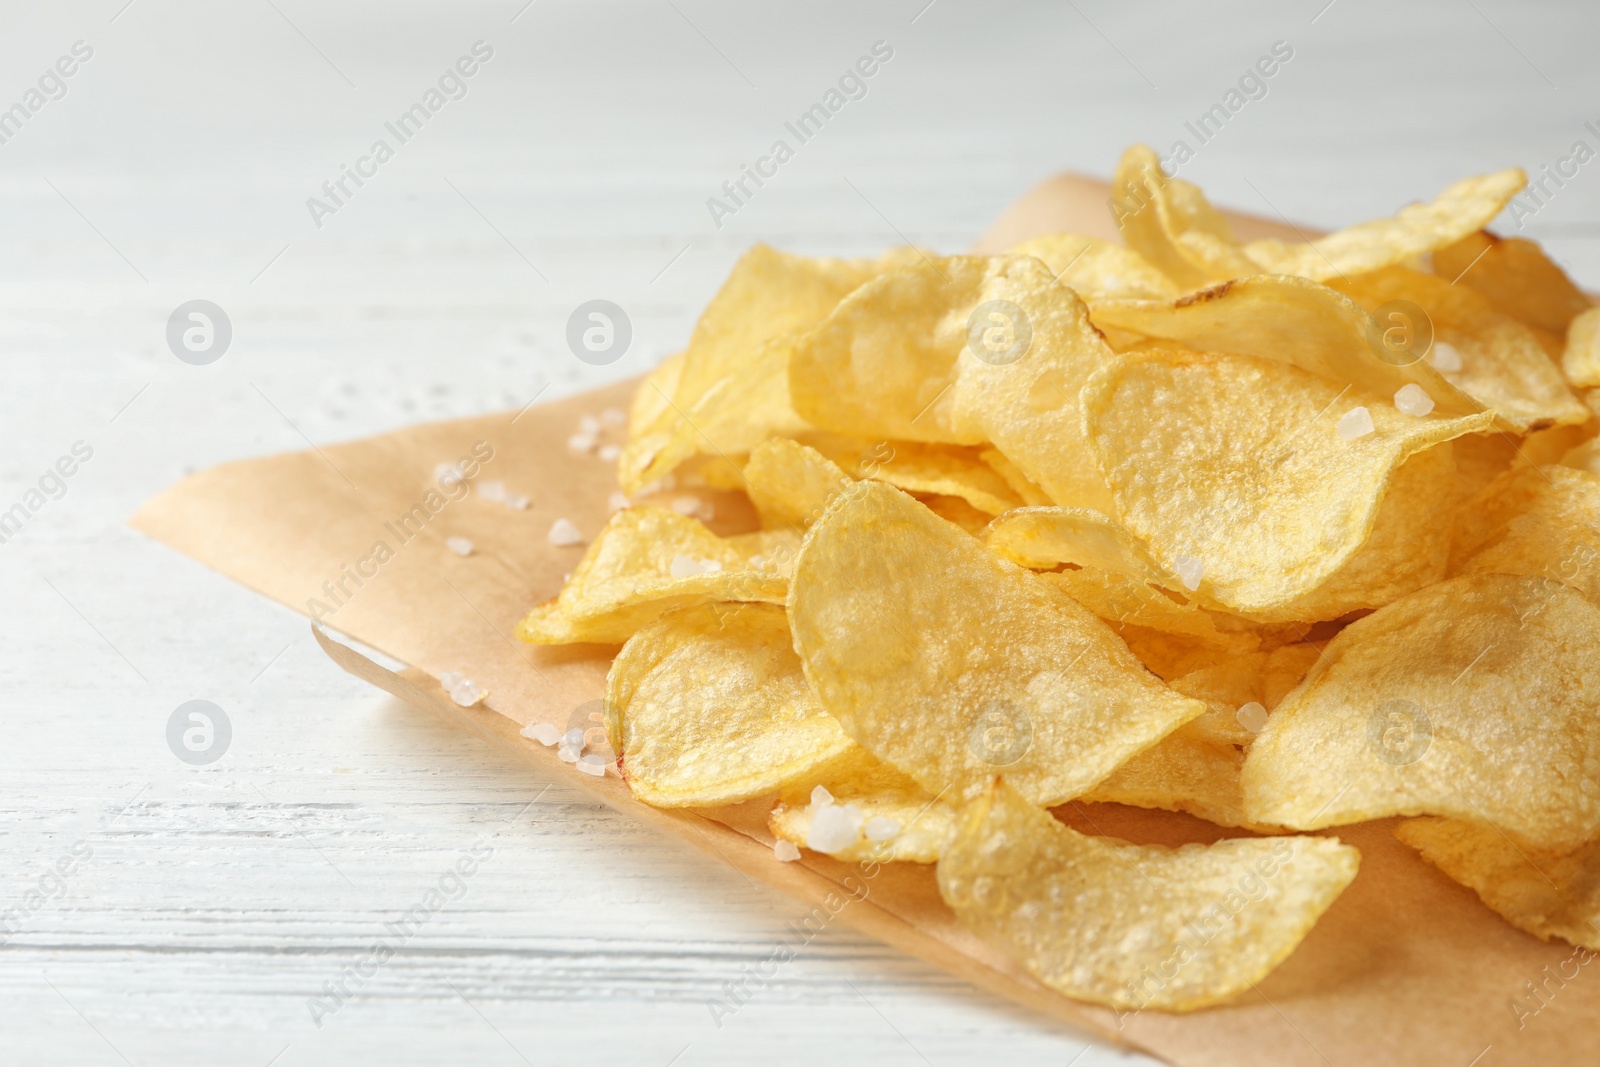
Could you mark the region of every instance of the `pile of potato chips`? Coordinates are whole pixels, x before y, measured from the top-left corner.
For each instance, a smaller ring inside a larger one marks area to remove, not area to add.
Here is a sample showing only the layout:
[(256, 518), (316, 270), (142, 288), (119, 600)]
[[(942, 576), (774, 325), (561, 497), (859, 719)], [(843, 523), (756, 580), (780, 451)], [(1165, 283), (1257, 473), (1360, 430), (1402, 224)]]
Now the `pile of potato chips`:
[[(1483, 230), (1525, 182), (1519, 169), (1461, 181), (1428, 203), (1306, 243), (1239, 242), (1196, 186), (1164, 176), (1152, 151), (1135, 146), (1118, 167), (1111, 200), (1126, 246), (1063, 233), (1029, 241), (1004, 255), (940, 257), (909, 248), (872, 260), (806, 259), (759, 246), (746, 253), (701, 318), (686, 351), (661, 364), (638, 388), (618, 477), (633, 501), (697, 486), (747, 493), (761, 529), (725, 536), (674, 508), (636, 504), (616, 511), (556, 599), (533, 609), (519, 630), (526, 641), (622, 643), (609, 674), (605, 729), (623, 777), (640, 800), (659, 806), (765, 805), (780, 857), (801, 845), (848, 862), (937, 864), (938, 889), (960, 920), (1063, 994), (1124, 1009), (1193, 1010), (1245, 990), (1283, 961), (1356, 874), (1359, 853), (1334, 837), (1295, 833), (1397, 816), (1397, 836), (1523, 931), (1600, 948), (1600, 390), (1600, 311), (1535, 244)], [(1165, 848), (1077, 832), (1050, 812), (1071, 800), (1185, 812), (1231, 830), (1215, 844)]]

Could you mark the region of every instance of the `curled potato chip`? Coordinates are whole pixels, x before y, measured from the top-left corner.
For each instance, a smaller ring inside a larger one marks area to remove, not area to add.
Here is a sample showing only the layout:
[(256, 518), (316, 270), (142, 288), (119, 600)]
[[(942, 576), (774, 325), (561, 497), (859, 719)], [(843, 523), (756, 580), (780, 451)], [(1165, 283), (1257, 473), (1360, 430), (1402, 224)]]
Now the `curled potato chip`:
[(1564, 585), (1540, 578), (1479, 573), (1452, 579), (1407, 596), (1349, 625), (1331, 641), (1303, 684), (1276, 709), (1251, 748), (1243, 773), (1247, 814), (1253, 819), (1305, 830), (1397, 815), (1433, 814), (1492, 823), (1523, 842), (1545, 849), (1571, 849), (1600, 834), (1600, 607)]
[(1302, 244), (1267, 238), (1251, 242), (1242, 250), (1260, 269), (1255, 272), (1299, 276), (1320, 281), (1379, 269), (1452, 244), (1485, 227), (1527, 182), (1521, 168), (1512, 168), (1454, 182), (1430, 202), (1409, 204), (1391, 218), (1368, 221)]
[(1057, 503), (1104, 508), (1106, 489), (1088, 456), (1075, 398), (1087, 377), (1111, 355), (1074, 292), (1056, 282), (1043, 262), (1028, 256), (948, 257), (883, 275), (850, 294), (827, 319), (798, 343), (790, 364), (790, 388), (801, 415), (821, 428), (854, 436), (961, 445), (992, 444)]
[(802, 530), (822, 514), (831, 498), (854, 481), (839, 466), (816, 450), (791, 439), (775, 438), (755, 448), (744, 468), (746, 490), (764, 525), (769, 528), (791, 527)]
[(967, 808), (937, 867), (940, 893), (964, 925), (1007, 952), (1046, 985), (1072, 997), (1118, 1008), (1186, 1011), (1217, 1003), (1253, 986), (1289, 955), (1356, 874), (1360, 853), (1330, 837), (1243, 838), (1177, 848), (1139, 845), (1077, 833), (1002, 782)]
[(1219, 629), (1212, 614), (1191, 601), (1180, 601), (1167, 591), (1121, 573), (1093, 568), (1081, 568), (1041, 574), (1042, 578), (1102, 619), (1119, 634), (1129, 627), (1139, 627), (1167, 633), (1186, 635), (1231, 650), (1244, 651), (1256, 648), (1257, 640), (1252, 633)]
[(907, 774), (933, 795), (955, 798), (981, 790), (999, 767), (1028, 796), (1041, 803), (1057, 803), (1084, 792), (1126, 759), (1204, 710), (1200, 703), (1178, 696), (1148, 674), (1107, 626), (1039, 577), (1002, 560), (901, 492), (877, 483), (863, 482), (841, 495), (805, 538), (787, 602), (796, 646), (818, 699), (861, 747)]
[(989, 448), (980, 451), (980, 458), (998, 473), (1015, 494), (1028, 506), (1044, 506), (1052, 503), (1048, 494), (997, 449)]
[[(1592, 413), (1570, 392), (1560, 372), (1528, 326), (1495, 310), (1487, 297), (1464, 286), (1454, 286), (1442, 278), (1398, 266), (1332, 281), (1328, 284), (1371, 312), (1397, 301), (1408, 301), (1422, 310), (1431, 322), (1434, 349), (1430, 361), (1436, 362), (1447, 344), (1459, 369), (1445, 369), (1443, 377), (1519, 432), (1550, 426), (1589, 421)], [(1410, 326), (1404, 312), (1397, 318)]]
[(1080, 235), (1061, 233), (1033, 238), (1010, 249), (1008, 254), (1033, 256), (1044, 262), (1060, 282), (1073, 290), (1087, 303), (1107, 299), (1170, 299), (1179, 295), (1179, 290), (1169, 278), (1133, 249)]
[(1135, 807), (1184, 812), (1222, 826), (1258, 829), (1244, 814), (1240, 773), (1245, 755), (1232, 744), (1219, 744), (1193, 732), (1189, 723), (1156, 744), (1131, 758), (1081, 799), (1088, 801), (1120, 803)]
[(698, 521), (663, 508), (635, 507), (618, 511), (595, 539), (557, 597), (532, 609), (517, 627), (517, 637), (534, 644), (561, 644), (578, 642), (619, 643), (668, 610), (713, 600), (784, 602), (789, 582), (781, 572), (753, 567), (751, 558), (771, 549), (766, 540), (742, 543), (718, 537)]
[(1444, 418), (1408, 416), (1385, 404), (1274, 360), (1159, 352), (1123, 357), (1094, 376), (1082, 392), (1085, 426), (1112, 491), (1118, 520), (1147, 547), (1165, 573), (1188, 574), (1201, 601), (1262, 622), (1320, 619), (1379, 605), (1442, 576), (1449, 542), (1436, 517), (1455, 502), (1451, 455), (1427, 451), (1452, 438), (1488, 428), (1490, 415)]
[(1434, 414), (1448, 416), (1470, 415), (1483, 409), (1481, 404), (1449, 382), (1432, 364), (1419, 356), (1385, 347), (1383, 330), (1355, 300), (1324, 285), (1301, 278), (1262, 276), (1239, 279), (1172, 302), (1110, 301), (1095, 306), (1095, 322), (1182, 344), (1190, 349), (1270, 359), (1293, 365), (1334, 383), (1388, 399), (1407, 386), (1417, 386), (1431, 401)]
[(671, 402), (682, 374), (686, 353), (680, 352), (668, 357), (647, 373), (634, 391), (628, 414), (628, 430), (630, 440), (660, 431), (674, 415)]
[(1436, 248), (1432, 256), (1432, 272), (1453, 284), (1463, 284), (1485, 295), (1501, 311), (1532, 327), (1564, 337), (1573, 318), (1590, 307), (1592, 302), (1554, 261), (1550, 260), (1536, 242), (1522, 238), (1505, 238), (1479, 230), (1447, 246)]
[[(958, 813), (950, 803), (936, 798), (907, 776), (853, 745), (843, 754), (785, 789), (779, 803), (769, 815), (768, 827), (775, 836), (848, 862), (936, 862), (954, 825)], [(819, 784), (829, 796), (821, 798), (813, 792)], [(851, 810), (822, 813), (830, 807)]]
[[(667, 414), (656, 420), (650, 432), (632, 437), (619, 460), (619, 482), (629, 494), (667, 474), (692, 456), (741, 457), (770, 436), (794, 435), (808, 428), (795, 412), (789, 396), (787, 368), (793, 337), (822, 320), (844, 296), (868, 279), (918, 256), (913, 250), (895, 250), (875, 260), (813, 259), (779, 252), (759, 244), (740, 258), (721, 290), (703, 312), (688, 345)], [(641, 389), (656, 388), (658, 383), (647, 381)]]
[(1563, 373), (1571, 384), (1578, 387), (1589, 387), (1600, 386), (1600, 306), (1583, 312), (1572, 319), (1567, 330), (1565, 350), (1561, 362)]
[(1506, 473), (1459, 509), (1450, 565), (1450, 574), (1510, 574), (1542, 577), (1567, 584), (1600, 605), (1600, 476), (1561, 465), (1523, 467)]
[(704, 604), (671, 613), (635, 633), (615, 658), (607, 678), (606, 731), (625, 780), (637, 798), (656, 806), (717, 806), (771, 793), (843, 754), (852, 744), (811, 695), (793, 651), (783, 608), (765, 604)]
[[(1183, 731), (1217, 744), (1249, 746), (1268, 717), (1289, 691), (1298, 686), (1321, 653), (1315, 645), (1294, 642), (1267, 651), (1254, 651), (1235, 654), (1182, 675), (1170, 683), (1176, 691), (1206, 702), (1208, 711), (1185, 726)], [(1251, 703), (1259, 705), (1259, 711), (1245, 711)]]
[(914, 494), (931, 494), (959, 497), (977, 509), (992, 516), (1023, 504), (1022, 499), (993, 468), (979, 459), (979, 449), (901, 441), (870, 442), (820, 434), (811, 436), (817, 447), (854, 478), (873, 478)]
[(1172, 279), (1179, 288), (1188, 290), (1259, 272), (1255, 264), (1240, 250), (1224, 217), (1212, 207), (1196, 185), (1164, 175), (1157, 154), (1145, 145), (1134, 145), (1124, 153), (1112, 181), (1112, 209), (1127, 246)]
[(984, 539), (989, 548), (1001, 557), (1031, 569), (1049, 569), (1065, 564), (1113, 571), (1153, 583), (1173, 584), (1171, 572), (1164, 572), (1147, 550), (1123, 527), (1103, 513), (1089, 509), (1051, 506), (1019, 508), (998, 518), (985, 530)]
[(1397, 837), (1454, 880), (1475, 891), (1486, 905), (1517, 927), (1545, 940), (1555, 937), (1600, 951), (1600, 842), (1592, 841), (1570, 852), (1533, 851), (1517, 845), (1493, 826), (1466, 821), (1432, 817), (1406, 820), (1394, 830)]

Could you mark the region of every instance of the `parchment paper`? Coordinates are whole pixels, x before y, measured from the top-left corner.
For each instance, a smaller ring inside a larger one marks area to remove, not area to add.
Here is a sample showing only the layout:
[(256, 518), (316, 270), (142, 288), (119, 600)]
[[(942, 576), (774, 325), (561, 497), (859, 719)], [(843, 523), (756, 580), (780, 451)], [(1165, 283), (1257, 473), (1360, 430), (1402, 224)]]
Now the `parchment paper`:
[[(532, 648), (513, 639), (512, 628), (528, 607), (555, 594), (584, 549), (552, 547), (545, 534), (563, 516), (591, 538), (610, 514), (611, 465), (565, 447), (581, 415), (626, 405), (632, 382), (566, 400), (496, 416), (417, 426), (373, 439), (226, 465), (194, 475), (145, 503), (133, 526), (245, 585), (319, 620), (316, 640), (339, 665), (402, 699), (456, 721), (625, 813), (693, 844), (711, 856), (897, 947), (1021, 1004), (1188, 1067), (1316, 1067), (1396, 1063), (1448, 1067), (1599, 1063), (1600, 961), (1586, 966), (1566, 943), (1546, 944), (1511, 927), (1392, 837), (1390, 822), (1340, 828), (1337, 835), (1362, 850), (1361, 873), (1291, 958), (1256, 988), (1224, 1006), (1188, 1015), (1115, 1012), (1062, 998), (963, 930), (937, 896), (931, 868), (900, 863), (869, 873), (809, 852), (797, 863), (776, 862), (758, 802), (703, 813), (655, 810), (634, 800), (618, 778), (585, 776), (518, 731), (532, 721), (561, 725), (601, 694), (612, 647)], [(977, 251), (996, 251), (1028, 236), (1062, 229), (1114, 238), (1101, 181), (1062, 175), (1026, 194), (978, 244)], [(1223, 831), (1185, 816), (1100, 805), (1069, 806), (1058, 813), (1075, 825), (1146, 842), (1214, 841)], [(436, 468), (472, 455), (493, 451), (471, 482), (499, 481), (532, 502), (520, 511), (473, 492), (454, 499), (438, 490)], [(489, 690), (484, 708), (459, 709), (434, 680), (454, 670)], [(752, 528), (748, 506), (735, 494), (705, 494), (715, 501), (714, 529), (726, 533)], [(394, 674), (328, 635), (336, 630), (411, 666)], [(1290, 227), (1239, 216), (1241, 235), (1298, 235)], [(462, 558), (444, 546), (450, 535), (470, 538), (476, 551)]]

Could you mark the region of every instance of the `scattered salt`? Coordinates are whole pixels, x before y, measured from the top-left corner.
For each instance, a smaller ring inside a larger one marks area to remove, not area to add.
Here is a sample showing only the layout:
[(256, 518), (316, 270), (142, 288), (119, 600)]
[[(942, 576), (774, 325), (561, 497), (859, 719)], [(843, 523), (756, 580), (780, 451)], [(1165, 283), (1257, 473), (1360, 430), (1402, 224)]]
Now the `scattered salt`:
[(863, 828), (863, 832), (868, 839), (874, 841), (885, 841), (894, 837), (901, 831), (901, 824), (896, 820), (886, 816), (874, 816), (866, 821)]
[(598, 435), (601, 431), (601, 424), (600, 419), (592, 415), (587, 414), (580, 417), (579, 422), (579, 431), (583, 434), (591, 436)]
[(503, 498), (503, 502), (509, 507), (519, 510), (526, 510), (530, 505), (530, 499), (527, 495), (507, 493)]
[(550, 543), (560, 547), (574, 546), (582, 543), (583, 539), (582, 535), (574, 523), (565, 518), (558, 518), (553, 524), (549, 531), (547, 536)]
[(440, 683), (443, 688), (447, 690), (452, 689), (462, 684), (464, 680), (463, 676), (457, 672), (444, 672), (439, 678)]
[(1253, 734), (1259, 733), (1267, 723), (1268, 713), (1261, 703), (1252, 701), (1240, 707), (1236, 713), (1236, 719), (1240, 725)]
[(684, 579), (696, 576), (720, 572), (723, 568), (719, 561), (708, 559), (699, 559), (683, 554), (679, 554), (674, 556), (669, 567), (669, 572), (674, 579)]
[(602, 461), (609, 462), (614, 462), (620, 457), (622, 450), (620, 445), (609, 443), (601, 446), (598, 450), (598, 456)]
[(463, 707), (470, 707), (479, 702), (486, 693), (470, 680), (462, 679), (459, 684), (449, 688), (449, 695), (453, 702)]
[(1191, 591), (1197, 590), (1203, 576), (1204, 570), (1203, 562), (1198, 558), (1186, 555), (1178, 555), (1174, 561), (1178, 578), (1185, 588)]
[(1397, 409), (1404, 414), (1421, 417), (1433, 411), (1435, 403), (1421, 387), (1413, 383), (1401, 387), (1394, 395), (1394, 402)]
[(576, 765), (578, 770), (597, 777), (604, 777), (608, 761), (603, 756), (592, 754), (581, 756)]
[(576, 763), (580, 758), (582, 754), (580, 749), (576, 749), (570, 746), (563, 744), (558, 749), (557, 755), (563, 762)]
[(774, 845), (774, 854), (776, 859), (781, 862), (793, 862), (801, 859), (801, 854), (797, 846), (788, 840), (778, 839)]
[(610, 494), (609, 501), (609, 505), (612, 511), (621, 510), (631, 506), (631, 502), (626, 494), (619, 491), (614, 491)]
[(822, 785), (816, 785), (812, 791), (810, 798), (811, 804), (816, 807), (823, 807), (834, 803), (834, 799), (830, 792)]
[(474, 550), (473, 542), (465, 537), (452, 536), (446, 538), (445, 544), (448, 549), (458, 555), (464, 557), (470, 556)]
[(1442, 372), (1453, 372), (1460, 371), (1463, 365), (1460, 353), (1455, 347), (1447, 343), (1435, 341), (1430, 354), (1430, 361), (1436, 369)]
[(1374, 432), (1375, 427), (1369, 410), (1364, 406), (1358, 406), (1343, 414), (1337, 424), (1337, 431), (1342, 440), (1353, 441)]
[(855, 804), (831, 805), (814, 808), (806, 845), (815, 851), (831, 854), (839, 851), (855, 843), (860, 835), (863, 817), (859, 808)]
[(451, 463), (438, 463), (434, 470), (435, 481), (443, 487), (447, 487), (464, 481), (464, 474), (459, 464)]
[(586, 453), (594, 450), (597, 443), (596, 437), (590, 434), (582, 433), (570, 435), (567, 441), (567, 446), (571, 451), (579, 453)]
[(618, 408), (614, 407), (608, 407), (602, 411), (600, 418), (602, 422), (608, 425), (619, 426), (625, 424), (627, 417), (625, 412)]
[(505, 501), (506, 493), (504, 483), (497, 480), (479, 483), (477, 487), (477, 493), (485, 499), (493, 501)]
[(585, 733), (583, 729), (575, 727), (567, 731), (562, 735), (561, 742), (564, 746), (576, 748), (581, 750), (585, 744)]
[(524, 728), (521, 732), (523, 736), (528, 737), (547, 747), (556, 745), (562, 736), (559, 728), (552, 724), (546, 723), (534, 723)]

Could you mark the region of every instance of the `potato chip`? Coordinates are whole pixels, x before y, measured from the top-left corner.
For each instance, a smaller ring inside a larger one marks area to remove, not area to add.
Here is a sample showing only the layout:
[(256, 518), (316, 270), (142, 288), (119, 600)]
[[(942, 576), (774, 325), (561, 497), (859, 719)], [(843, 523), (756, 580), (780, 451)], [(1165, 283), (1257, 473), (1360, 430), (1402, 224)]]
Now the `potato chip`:
[(1518, 846), (1492, 825), (1431, 817), (1403, 821), (1395, 830), (1396, 836), (1451, 878), (1475, 891), (1485, 904), (1515, 926), (1542, 939), (1561, 938), (1573, 944), (1600, 950), (1600, 842), (1592, 841), (1570, 852), (1531, 850)]
[(901, 441), (868, 442), (821, 434), (807, 436), (808, 441), (815, 439), (816, 447), (854, 478), (873, 478), (911, 493), (960, 497), (973, 507), (992, 516), (1022, 505), (1023, 501), (1002, 476), (979, 458), (979, 449)]
[(1588, 421), (1593, 415), (1569, 390), (1560, 372), (1528, 327), (1499, 311), (1482, 294), (1434, 276), (1399, 266), (1328, 282), (1370, 312), (1396, 301), (1408, 301), (1421, 309), (1431, 321), (1433, 348), (1428, 362), (1441, 365), (1440, 353), (1448, 346), (1449, 360), (1442, 374), (1450, 383), (1495, 413), (1511, 428), (1524, 433), (1540, 427)]
[(628, 414), (629, 440), (660, 431), (674, 415), (671, 402), (682, 374), (686, 353), (680, 352), (665, 359), (645, 375), (633, 394)]
[[(1333, 618), (1352, 610), (1375, 606), (1442, 576), (1448, 542), (1435, 517), (1454, 502), (1455, 485), (1449, 452), (1426, 452), (1451, 438), (1488, 428), (1488, 414), (1457, 418), (1416, 417), (1277, 361), (1183, 353), (1153, 353), (1122, 358), (1093, 377), (1082, 393), (1085, 425), (1113, 492), (1118, 520), (1148, 547), (1162, 572), (1179, 575), (1203, 602), (1262, 622)], [(1384, 508), (1392, 484), (1408, 490)], [(1370, 539), (1376, 540), (1374, 552), (1360, 553)], [(1404, 475), (1408, 459), (1419, 465)]]
[(532, 609), (517, 627), (517, 637), (534, 644), (559, 644), (579, 642), (620, 643), (666, 611), (715, 599), (784, 603), (788, 582), (782, 572), (757, 568), (750, 559), (768, 550), (767, 541), (743, 544), (718, 537), (698, 521), (663, 508), (635, 507), (617, 511), (593, 542), (557, 597)]
[(1190, 349), (1270, 359), (1293, 365), (1327, 380), (1387, 400), (1407, 386), (1416, 386), (1432, 404), (1432, 414), (1443, 416), (1469, 415), (1481, 411), (1484, 406), (1452, 385), (1426, 359), (1386, 347), (1379, 326), (1354, 300), (1319, 283), (1292, 277), (1252, 277), (1217, 286), (1173, 302), (1111, 301), (1095, 306), (1095, 323), (1118, 327), (1153, 338), (1179, 342)]
[(1593, 438), (1575, 447), (1561, 457), (1560, 465), (1600, 476), (1600, 438)]
[(787, 602), (797, 650), (820, 702), (864, 749), (909, 775), (933, 795), (963, 796), (982, 789), (998, 767), (1028, 796), (1052, 804), (1084, 792), (1129, 757), (1205, 709), (1153, 679), (1105, 624), (1035, 575), (1002, 560), (907, 496), (883, 484), (863, 482), (839, 496), (805, 538)]
[(1172, 573), (1163, 570), (1146, 548), (1123, 527), (1103, 513), (1089, 509), (1047, 506), (1018, 508), (993, 521), (984, 533), (985, 544), (1000, 557), (1032, 569), (1050, 569), (1066, 564), (1116, 572), (1150, 583), (1176, 586), (1179, 582)]
[(1237, 245), (1225, 218), (1211, 206), (1196, 185), (1164, 175), (1157, 154), (1145, 145), (1135, 145), (1124, 153), (1112, 181), (1112, 210), (1127, 245), (1170, 278), (1180, 289), (1189, 290), (1261, 272)]
[(913, 498), (935, 515), (945, 520), (974, 537), (979, 537), (992, 519), (991, 515), (975, 508), (962, 498), (942, 495), (918, 495)]
[(1561, 365), (1564, 375), (1573, 386), (1586, 388), (1600, 386), (1600, 306), (1581, 313), (1572, 319), (1566, 334), (1566, 343)]
[(1015, 494), (1028, 506), (1043, 506), (1053, 503), (1043, 490), (997, 449), (988, 448), (980, 451), (980, 459), (997, 472)]
[(1564, 583), (1600, 604), (1600, 476), (1565, 466), (1525, 467), (1506, 473), (1459, 509), (1449, 574), (1509, 574), (1541, 577)]
[[(955, 824), (957, 811), (951, 804), (928, 793), (912, 779), (853, 745), (847, 752), (786, 788), (778, 804), (769, 815), (768, 827), (775, 836), (848, 862), (936, 862)], [(824, 794), (814, 792), (821, 785)]]
[(792, 647), (783, 608), (765, 604), (704, 604), (671, 613), (643, 628), (626, 643), (613, 662), (607, 681), (606, 732), (626, 781), (636, 797), (657, 807), (712, 806), (733, 803), (770, 793), (828, 763), (852, 746), (835, 720), (822, 711), (809, 690)]
[(1229, 632), (1219, 628), (1212, 613), (1167, 591), (1121, 573), (1093, 568), (1080, 568), (1041, 574), (1042, 578), (1102, 619), (1119, 635), (1129, 626), (1188, 636), (1233, 651), (1252, 651), (1258, 642), (1249, 632)]
[(1240, 773), (1245, 756), (1235, 745), (1218, 743), (1197, 734), (1188, 723), (1155, 745), (1131, 758), (1081, 799), (1093, 802), (1114, 802), (1142, 808), (1184, 812), (1221, 826), (1259, 829), (1244, 814)]
[[(872, 277), (918, 257), (914, 250), (895, 250), (875, 260), (812, 259), (779, 252), (759, 244), (740, 258), (721, 290), (703, 312), (690, 341), (670, 404), (672, 417), (663, 416), (651, 432), (631, 439), (619, 461), (619, 482), (626, 493), (659, 479), (696, 453), (726, 458), (734, 465), (755, 446), (772, 436), (794, 435), (808, 428), (794, 410), (789, 397), (787, 367), (793, 338), (822, 320), (849, 292)], [(656, 388), (648, 380), (641, 388)]]
[(1600, 428), (1600, 422), (1592, 420), (1586, 423), (1555, 426), (1533, 432), (1516, 441), (1516, 453), (1512, 465), (1516, 467), (1533, 466), (1542, 466), (1558, 463), (1575, 448), (1592, 439)]
[(790, 439), (778, 438), (764, 443), (753, 450), (744, 470), (746, 490), (765, 527), (803, 529), (820, 516), (833, 496), (855, 481), (836, 464), (814, 449)]
[[(1216, 744), (1248, 746), (1260, 731), (1267, 718), (1288, 692), (1297, 687), (1321, 654), (1313, 644), (1293, 643), (1267, 651), (1255, 651), (1231, 655), (1178, 677), (1170, 683), (1175, 691), (1206, 702), (1208, 711), (1187, 724), (1181, 731)], [(1246, 711), (1250, 704), (1258, 705), (1258, 711)]]
[(1392, 218), (1364, 222), (1303, 244), (1267, 238), (1249, 243), (1243, 250), (1263, 273), (1295, 275), (1319, 281), (1381, 269), (1429, 251), (1449, 246), (1487, 225), (1527, 182), (1521, 168), (1512, 168), (1452, 183), (1431, 202), (1406, 205)]
[(1595, 770), (1600, 764), (1600, 608), (1567, 586), (1542, 578), (1477, 573), (1430, 586), (1351, 624), (1331, 641), (1303, 684), (1276, 709), (1250, 750), (1243, 773), (1247, 814), (1253, 819), (1305, 830), (1396, 815), (1432, 814), (1490, 822), (1528, 845), (1569, 850), (1600, 834), (1600, 795)]
[(1456, 466), (1457, 495), (1461, 500), (1472, 496), (1509, 468), (1518, 457), (1519, 447), (1517, 437), (1502, 431), (1465, 435), (1451, 442)]
[(1330, 837), (1242, 838), (1172, 849), (1080, 834), (1031, 803), (1004, 781), (964, 810), (957, 831), (936, 868), (941, 895), (964, 925), (1008, 953), (1045, 984), (1069, 996), (1118, 1008), (1186, 1011), (1217, 1003), (1253, 986), (1290, 955), (1309, 930), (1357, 874), (1359, 851)]
[(1432, 272), (1452, 284), (1465, 285), (1487, 296), (1498, 310), (1536, 329), (1564, 337), (1573, 318), (1593, 304), (1560, 267), (1550, 260), (1536, 242), (1517, 237), (1505, 238), (1480, 230), (1447, 246), (1436, 248), (1432, 256)]
[(798, 411), (820, 428), (860, 437), (964, 445), (992, 444), (1057, 503), (1105, 508), (1108, 496), (1085, 446), (1075, 397), (1090, 373), (1112, 357), (1076, 295), (1055, 280), (1041, 261), (1025, 256), (950, 257), (887, 274), (858, 289), (796, 347), (790, 366), (790, 386)]
[(1033, 256), (1044, 262), (1059, 282), (1069, 287), (1088, 303), (1106, 299), (1171, 299), (1180, 295), (1177, 286), (1157, 268), (1132, 249), (1088, 237), (1062, 233), (1033, 238), (1010, 249), (1008, 254)]

